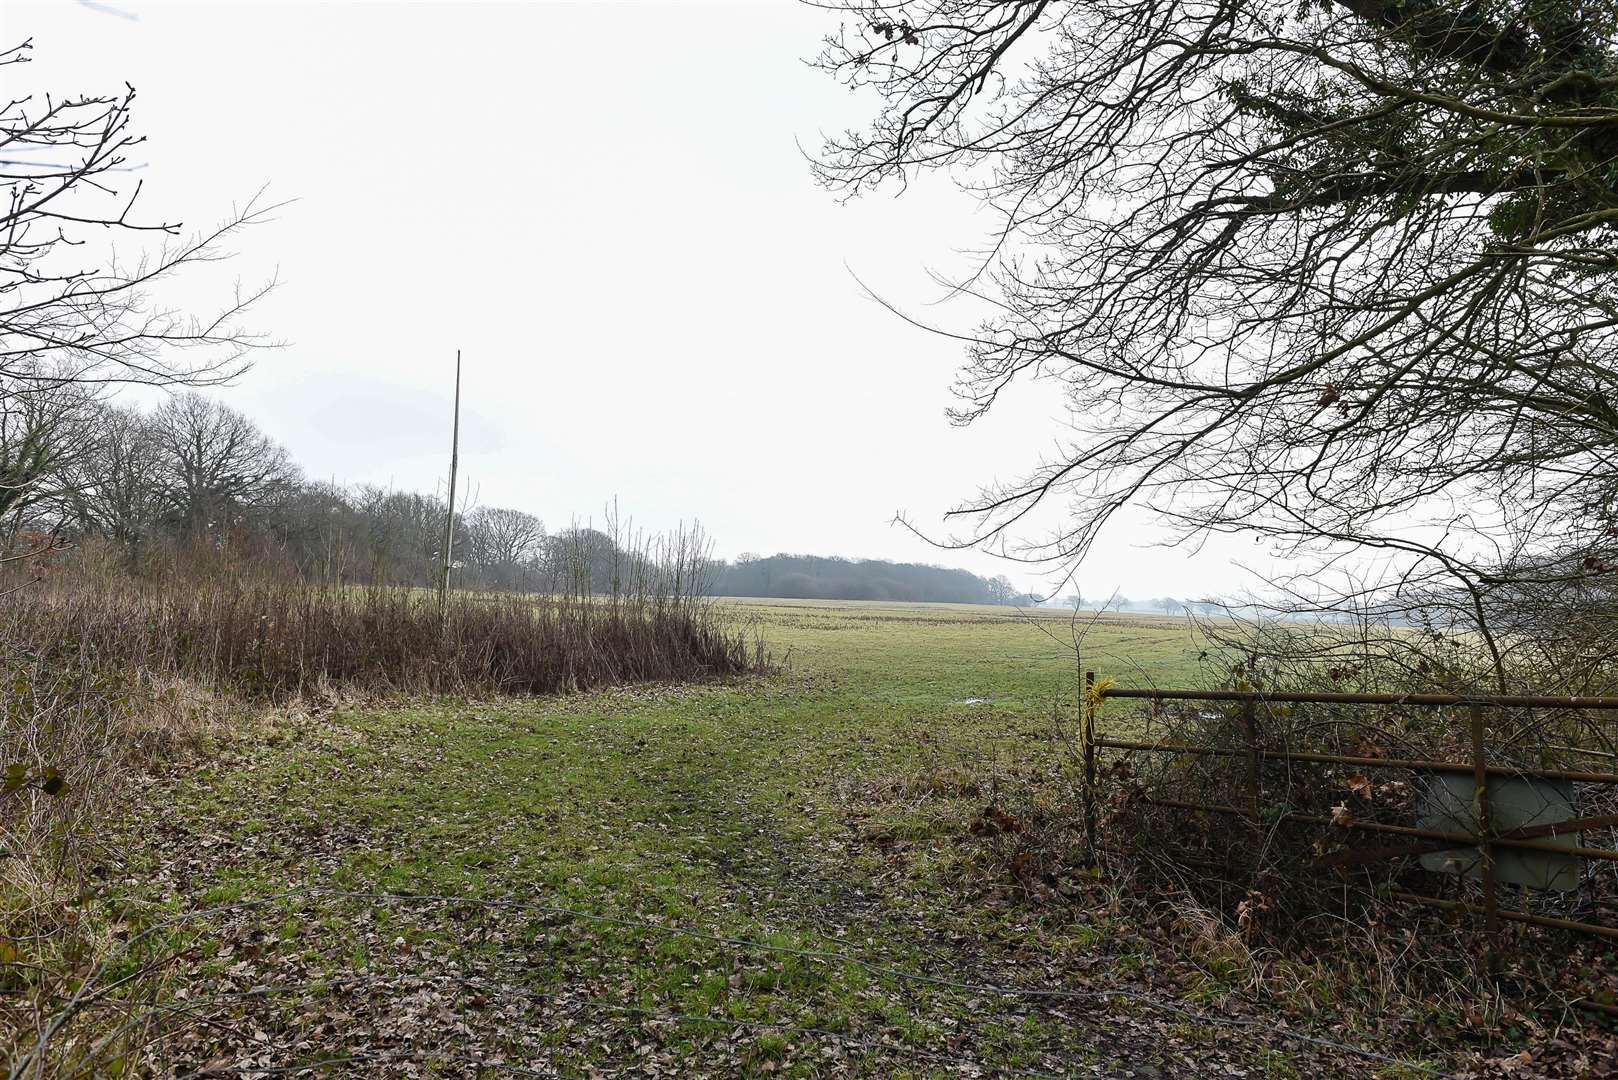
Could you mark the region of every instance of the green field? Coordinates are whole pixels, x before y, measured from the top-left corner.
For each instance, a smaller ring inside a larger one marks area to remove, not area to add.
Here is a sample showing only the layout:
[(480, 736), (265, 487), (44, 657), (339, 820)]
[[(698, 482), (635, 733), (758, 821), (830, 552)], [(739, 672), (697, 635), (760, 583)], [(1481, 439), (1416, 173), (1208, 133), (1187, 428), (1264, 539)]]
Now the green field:
[[(1049, 784), (1067, 752), (1079, 686), (1068, 615), (953, 606), (727, 600), (728, 610), (763, 634), (781, 670), (727, 685), (631, 688), (559, 698), (340, 709), (278, 721), (271, 729), (153, 787), (126, 827), (132, 853), (120, 889), (131, 926), (161, 924), (108, 970), (109, 979), (190, 946), (165, 975), (185, 1004), (154, 1056), (192, 1069), (317, 1064), (375, 1075), (652, 1075), (1310, 1075), (1347, 1068), (1307, 1044), (1277, 1047), (1214, 1021), (1235, 999), (1216, 963), (1166, 977), (1140, 939), (1116, 935), (1102, 908), (1032, 896), (971, 826), (991, 800), (1014, 806), (1019, 788)], [(1182, 685), (1197, 679), (1199, 644), (1180, 620), (1134, 616), (1102, 618), (1087, 635), (1081, 663), (1126, 684)], [(1096, 993), (1129, 989), (1167, 997), (1168, 1006)], [(1082, 873), (1065, 884), (1080, 898), (1097, 889)]]
[[(841, 682), (870, 682), (874, 691), (917, 696), (917, 703), (946, 704), (970, 695), (1027, 708), (1074, 696), (1077, 665), (1114, 678), (1122, 685), (1189, 686), (1203, 676), (1197, 658), (1201, 647), (1186, 620), (1161, 616), (1082, 613), (965, 605), (740, 599), (724, 601), (744, 620), (755, 619), (780, 660), (791, 666), (836, 675)], [(1081, 650), (1076, 661), (1074, 639), (1082, 635)]]

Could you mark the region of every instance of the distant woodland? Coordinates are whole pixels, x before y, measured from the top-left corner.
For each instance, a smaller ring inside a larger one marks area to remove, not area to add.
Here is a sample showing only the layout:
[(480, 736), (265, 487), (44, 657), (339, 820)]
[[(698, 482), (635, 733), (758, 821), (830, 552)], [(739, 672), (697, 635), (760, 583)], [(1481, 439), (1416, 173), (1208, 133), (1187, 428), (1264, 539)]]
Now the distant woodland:
[[(178, 394), (149, 410), (125, 407), (71, 381), (43, 377), (0, 398), (0, 513), (12, 551), (67, 547), (109, 558), (136, 572), (209, 566), (268, 571), (315, 581), (430, 586), (442, 574), (447, 507), (441, 495), (313, 482), (295, 465), (287, 451), (241, 412), (194, 392)], [(454, 585), (466, 589), (545, 593), (573, 590), (611, 594), (632, 578), (648, 556), (644, 538), (609, 509), (598, 528), (573, 522), (557, 529), (518, 507), (457, 506), (453, 537)], [(1026, 605), (1038, 602), (1009, 581), (938, 566), (805, 555), (740, 556), (733, 563), (710, 558), (704, 549), (681, 556), (703, 569), (699, 591), (734, 596)]]
[(964, 570), (921, 564), (807, 555), (778, 554), (770, 556), (743, 554), (733, 563), (717, 564), (712, 591), (723, 596), (1023, 605), (1038, 603), (1038, 599), (1020, 591), (1003, 575), (988, 579)]

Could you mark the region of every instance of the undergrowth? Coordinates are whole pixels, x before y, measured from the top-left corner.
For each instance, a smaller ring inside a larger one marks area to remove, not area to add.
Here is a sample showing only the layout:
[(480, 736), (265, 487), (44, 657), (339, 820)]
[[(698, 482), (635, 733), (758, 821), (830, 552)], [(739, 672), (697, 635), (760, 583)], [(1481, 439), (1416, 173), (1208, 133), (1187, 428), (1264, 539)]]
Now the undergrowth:
[[(999, 762), (970, 772), (949, 761), (851, 793), (878, 822), (927, 822), (928, 853), (910, 858), (917, 872), (949, 875), (956, 889), (1024, 916), (1058, 950), (1068, 940), (1113, 953), (1117, 964), (1178, 998), (1237, 1009), (1260, 1008), (1296, 1022), (1379, 1042), (1388, 1039), (1487, 1070), (1508, 1059), (1542, 1075), (1584, 1075), (1592, 1060), (1609, 1061), (1618, 966), (1610, 940), (1508, 921), (1491, 947), (1479, 919), (1402, 902), (1404, 892), (1426, 892), (1477, 904), (1476, 882), (1424, 870), (1413, 854), (1353, 861), (1344, 870), (1328, 860), (1401, 840), (1342, 827), (1350, 819), (1410, 824), (1416, 811), (1419, 782), (1384, 769), (1294, 764), (1266, 759), (1258, 775), (1262, 796), (1259, 817), (1162, 805), (1164, 800), (1239, 808), (1249, 805), (1246, 755), (1111, 754), (1100, 761), (1098, 850), (1091, 850), (1083, 823), (1083, 762), (1072, 717), (1057, 716), (1053, 755), (1038, 761)], [(1448, 718), (1414, 710), (1384, 710), (1382, 715), (1295, 707), (1259, 710), (1259, 743), (1366, 755), (1466, 760)], [(1150, 741), (1239, 749), (1244, 736), (1237, 711), (1208, 706), (1125, 715), (1123, 704), (1107, 704), (1106, 724)], [(1612, 923), (1610, 863), (1585, 869), (1580, 892), (1569, 897), (1509, 889), (1501, 906), (1547, 910), (1573, 903), (1572, 916)], [(1511, 760), (1549, 761), (1539, 744), (1571, 740), (1580, 721), (1544, 722), (1530, 740), (1521, 716), (1503, 715), (1489, 729), (1496, 745), (1510, 739)], [(1581, 813), (1604, 813), (1607, 804), (1594, 791)], [(891, 823), (870, 836), (889, 852)]]
[[(549, 694), (629, 683), (713, 679), (762, 668), (762, 646), (725, 622), (695, 590), (652, 587), (613, 596), (525, 596), (452, 593), (444, 604), (424, 589), (308, 584), (295, 580), (166, 575), (156, 578), (78, 573), (72, 565), (15, 576), (0, 607), (0, 685), (5, 689), (0, 755), (0, 1046), (46, 1045), (46, 1034), (68, 1014), (92, 1008), (79, 987), (118, 946), (119, 922), (92, 900), (120, 857), (104, 839), (102, 822), (148, 771), (241, 734), (269, 709), (320, 709), (339, 701)], [(120, 976), (159, 987), (166, 964), (155, 962)], [(38, 1076), (44, 1063), (7, 1059), (0, 1064)], [(106, 1038), (138, 1040), (108, 1020)]]

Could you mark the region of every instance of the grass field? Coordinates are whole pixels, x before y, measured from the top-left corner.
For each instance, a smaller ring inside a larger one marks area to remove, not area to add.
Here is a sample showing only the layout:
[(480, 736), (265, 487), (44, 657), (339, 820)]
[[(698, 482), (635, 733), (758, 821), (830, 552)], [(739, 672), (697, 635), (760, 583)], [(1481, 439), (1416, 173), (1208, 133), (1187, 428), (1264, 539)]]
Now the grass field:
[[(918, 700), (942, 705), (971, 695), (1025, 708), (1073, 697), (1080, 664), (1128, 685), (1188, 685), (1203, 676), (1197, 660), (1201, 644), (1185, 620), (1163, 616), (1083, 613), (940, 604), (901, 605), (853, 601), (791, 601), (742, 599), (725, 601), (743, 618), (756, 618), (777, 654), (787, 665), (839, 676), (842, 681), (871, 681), (874, 690), (923, 695)], [(1081, 657), (1076, 661), (1073, 638), (1083, 632)]]
[[(1157, 971), (1151, 950), (1114, 938), (1102, 913), (1034, 906), (970, 828), (1000, 785), (1047, 773), (1061, 756), (1078, 689), (1068, 616), (955, 606), (727, 601), (762, 632), (782, 667), (778, 674), (722, 685), (627, 689), (545, 699), (444, 702), (293, 717), (155, 785), (124, 827), (131, 857), (108, 891), (121, 916), (120, 946), (106, 981), (164, 962), (170, 1000), (150, 1054), (181, 1073), (210, 1066), (236, 1075), (306, 1063), (377, 1075), (1206, 1075), (1352, 1074), (1332, 1052), (1302, 1043), (1280, 1047), (1213, 1018), (1241, 1013), (1240, 996), (1214, 963), (1188, 974)], [(1197, 678), (1199, 645), (1178, 620), (1133, 616), (1102, 619), (1087, 636), (1082, 663), (1127, 684), (1183, 685)]]

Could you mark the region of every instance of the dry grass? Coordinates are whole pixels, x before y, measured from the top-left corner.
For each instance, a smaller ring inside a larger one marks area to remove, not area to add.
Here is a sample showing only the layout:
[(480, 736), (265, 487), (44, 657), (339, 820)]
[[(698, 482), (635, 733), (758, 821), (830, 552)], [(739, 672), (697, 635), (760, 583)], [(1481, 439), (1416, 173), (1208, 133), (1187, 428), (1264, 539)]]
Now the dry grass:
[(720, 676), (748, 671), (757, 657), (747, 641), (718, 620), (707, 605), (679, 598), (603, 601), (583, 597), (453, 596), (442, 614), (431, 594), (412, 589), (309, 586), (296, 583), (177, 583), (172, 580), (123, 583), (94, 588), (49, 585), (16, 593), (0, 621), (0, 641), (41, 643), (54, 656), (72, 656), (88, 668), (185, 681), (253, 700), (286, 701), (333, 687), (370, 692), (428, 694), (549, 693), (631, 682)]
[(244, 728), (271, 707), (319, 706), (354, 697), (533, 695), (656, 680), (699, 680), (744, 673), (762, 664), (761, 652), (696, 596), (646, 590), (630, 597), (453, 595), (445, 608), (423, 590), (306, 585), (295, 581), (245, 581), (203, 576), (147, 580), (73, 569), (13, 585), (0, 605), (0, 677), (6, 689), (0, 751), (5, 790), (0, 793), (0, 1045), (36, 1042), (73, 999), (73, 986), (114, 948), (116, 928), (82, 903), (120, 861), (104, 844), (100, 825), (149, 766), (160, 764)]

